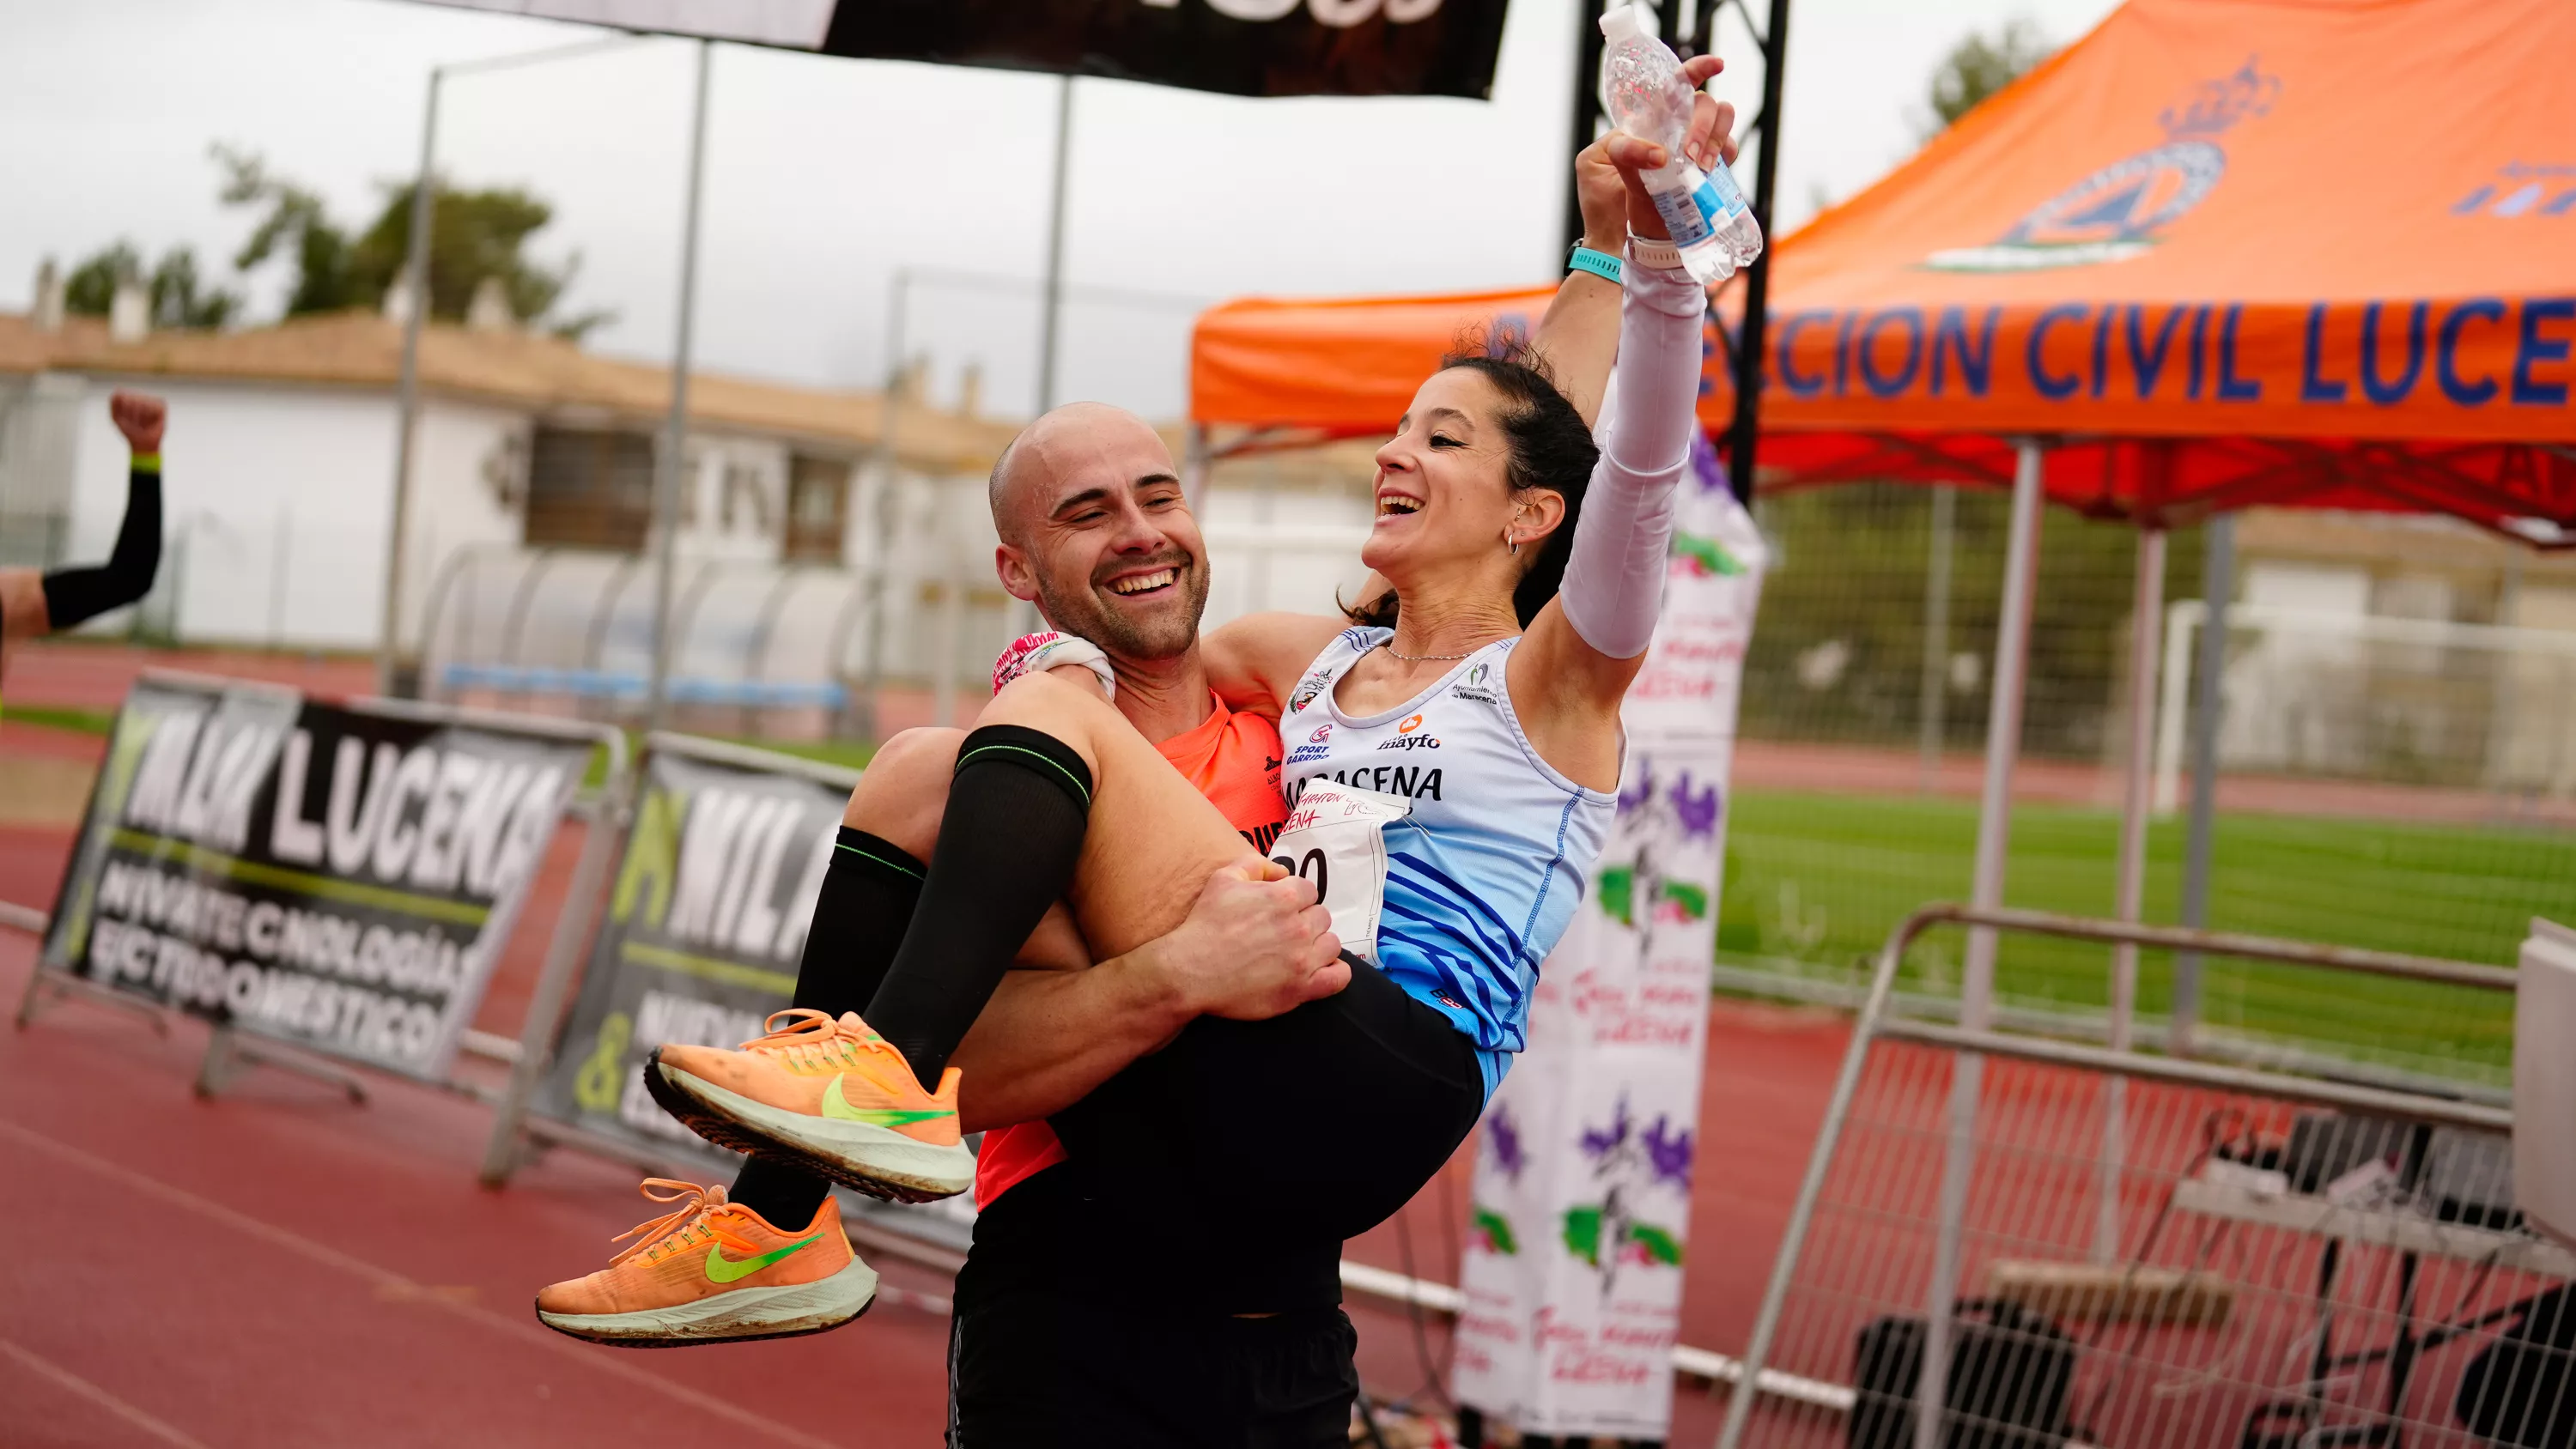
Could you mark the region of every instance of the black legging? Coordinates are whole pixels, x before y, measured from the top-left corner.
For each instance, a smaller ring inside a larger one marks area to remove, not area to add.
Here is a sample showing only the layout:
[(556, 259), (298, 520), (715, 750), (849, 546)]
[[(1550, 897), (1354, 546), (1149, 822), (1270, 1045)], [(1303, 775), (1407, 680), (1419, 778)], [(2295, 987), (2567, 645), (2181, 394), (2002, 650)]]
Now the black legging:
[(1050, 1122), (1097, 1191), (1179, 1219), (1194, 1211), (1221, 1237), (1255, 1231), (1273, 1239), (1338, 1242), (1360, 1235), (1392, 1216), (1442, 1167), (1473, 1128), (1483, 1107), (1482, 1079), (1472, 1044), (1446, 1017), (1408, 995), (1375, 967), (1359, 965), (1346, 990), (1271, 1019), (1249, 1022), (1204, 1016), (1190, 1024), (1170, 1046), (1135, 1063)]

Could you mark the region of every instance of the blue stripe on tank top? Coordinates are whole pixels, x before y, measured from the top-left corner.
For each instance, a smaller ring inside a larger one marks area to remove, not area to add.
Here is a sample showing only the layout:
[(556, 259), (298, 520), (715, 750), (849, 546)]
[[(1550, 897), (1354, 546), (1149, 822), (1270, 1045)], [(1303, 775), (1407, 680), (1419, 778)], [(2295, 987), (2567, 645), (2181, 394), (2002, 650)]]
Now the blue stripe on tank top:
[[(1445, 889), (1452, 899), (1464, 906), (1471, 907), (1505, 933), (1512, 955), (1519, 956), (1526, 931), (1516, 932), (1474, 892), (1426, 860), (1406, 853), (1389, 852), (1390, 867), (1399, 862), (1418, 871)], [(1564, 824), (1561, 816), (1559, 835), (1559, 853), (1561, 853)]]
[(1390, 869), (1387, 879), (1388, 890), (1384, 898), (1390, 911), (1398, 910), (1408, 918), (1430, 924), (1465, 947), (1469, 954), (1493, 962), (1498, 967), (1519, 962), (1519, 956), (1486, 925), (1461, 911), (1443, 893), (1430, 890)]
[(1418, 940), (1407, 940), (1405, 957), (1391, 958), (1384, 963), (1392, 972), (1408, 968), (1415, 960), (1434, 967), (1450, 982), (1450, 995), (1464, 1004), (1491, 1017), (1495, 1031), (1517, 1031), (1516, 1019), (1526, 994), (1519, 981), (1500, 978), (1478, 958), (1440, 950)]
[(1493, 939), (1494, 933), (1477, 919), (1457, 910), (1455, 904), (1438, 893), (1425, 892), (1410, 882), (1401, 881), (1390, 872), (1385, 909), (1407, 920), (1420, 922), (1464, 946), (1468, 955), (1488, 964), (1494, 971), (1506, 973), (1516, 971), (1528, 964), (1523, 956), (1509, 950), (1507, 944)]

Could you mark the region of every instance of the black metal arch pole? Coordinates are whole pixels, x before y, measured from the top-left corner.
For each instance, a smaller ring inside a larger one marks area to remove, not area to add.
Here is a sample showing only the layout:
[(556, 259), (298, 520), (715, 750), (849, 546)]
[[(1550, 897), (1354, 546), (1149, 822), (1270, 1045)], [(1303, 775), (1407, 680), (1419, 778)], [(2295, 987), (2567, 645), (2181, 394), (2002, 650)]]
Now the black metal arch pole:
[[(1762, 158), (1750, 206), (1766, 240), (1763, 254), (1747, 272), (1745, 301), (1735, 354), (1736, 411), (1730, 429), (1727, 463), (1732, 490), (1740, 503), (1752, 499), (1765, 348), (1769, 275), (1777, 244), (1773, 228), (1775, 191), (1781, 153), (1782, 105), (1790, 0), (1770, 0), (1767, 24), (1757, 31), (1765, 59), (1761, 109), (1747, 136), (1759, 132)], [(1741, 8), (1747, 0), (1733, 0)]]
[[(1691, 39), (1677, 44), (1676, 51), (1686, 59), (1711, 41), (1719, 10), (1733, 5), (1757, 41), (1764, 59), (1762, 97), (1757, 114), (1744, 126), (1742, 140), (1749, 146), (1758, 138), (1761, 158), (1750, 207), (1766, 238), (1765, 254), (1747, 271), (1745, 309), (1733, 357), (1737, 405), (1729, 430), (1727, 460), (1732, 489), (1741, 502), (1751, 498), (1765, 339), (1774, 196), (1777, 177), (1790, 0), (1769, 0), (1767, 20), (1757, 26), (1750, 12), (1750, 0), (1679, 0), (1691, 8), (1694, 25), (1665, 28), (1668, 34), (1686, 30)], [(1592, 144), (1602, 124), (1597, 83), (1604, 43), (1597, 22), (1604, 0), (1579, 0), (1573, 7), (1578, 25), (1571, 141), (1573, 152)], [(1578, 197), (1569, 178), (1563, 228), (1568, 248), (1581, 240), (1584, 231)]]

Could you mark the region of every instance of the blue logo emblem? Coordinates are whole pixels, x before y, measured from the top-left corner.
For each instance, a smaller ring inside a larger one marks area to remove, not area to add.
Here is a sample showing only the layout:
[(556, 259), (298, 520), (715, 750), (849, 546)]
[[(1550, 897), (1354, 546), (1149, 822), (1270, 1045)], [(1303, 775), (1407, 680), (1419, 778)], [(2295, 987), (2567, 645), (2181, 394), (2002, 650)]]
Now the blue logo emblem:
[(2160, 233), (2197, 205), (2214, 189), (2226, 170), (2226, 154), (2215, 139), (2244, 120), (2269, 113), (2283, 84), (2251, 58), (2235, 74), (2201, 84), (2189, 97), (2159, 114), (2167, 142), (2106, 166), (2034, 208), (1993, 244), (1935, 252), (1924, 263), (1932, 269), (1989, 273), (2046, 269), (2121, 261), (2142, 254), (2160, 240)]

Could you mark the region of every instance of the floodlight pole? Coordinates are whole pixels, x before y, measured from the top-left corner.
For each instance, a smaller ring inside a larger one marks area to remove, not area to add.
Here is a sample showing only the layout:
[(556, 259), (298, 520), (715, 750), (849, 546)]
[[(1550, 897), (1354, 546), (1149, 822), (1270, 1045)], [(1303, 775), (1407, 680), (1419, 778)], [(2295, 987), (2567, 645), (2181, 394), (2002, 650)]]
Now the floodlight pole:
[(1037, 411), (1043, 413), (1056, 405), (1057, 349), (1063, 287), (1062, 282), (1069, 170), (1070, 135), (1073, 118), (1075, 76), (1068, 74), (1059, 77), (1056, 135), (1048, 230), (1048, 249), (1043, 278), (1037, 397)]
[(657, 465), (652, 524), (655, 541), (653, 648), (645, 702), (646, 728), (660, 729), (667, 711), (669, 675), (674, 651), (670, 636), (673, 582), (688, 429), (688, 397), (712, 43), (701, 38), (698, 48), (679, 278), (671, 396), (663, 446)]
[(408, 697), (416, 693), (416, 681), (404, 680), (401, 660), (400, 609), (407, 570), (406, 536), (413, 477), (413, 445), (419, 408), (419, 349), (430, 306), (430, 246), (435, 189), (434, 152), (442, 85), (447, 76), (520, 67), (630, 44), (641, 37), (624, 34), (533, 51), (432, 67), (429, 72), (419, 166), (413, 188), (405, 267), (394, 283), (408, 292), (397, 384), (396, 452), (384, 580), (384, 599), (377, 662), (377, 693), (387, 697)]
[(418, 356), (422, 331), (429, 306), (428, 265), (434, 185), (434, 148), (444, 67), (434, 67), (429, 71), (419, 167), (415, 173), (405, 268), (395, 281), (408, 292), (397, 387), (396, 448), (376, 685), (380, 697), (412, 697), (418, 690), (400, 678), (400, 611), (404, 586), (408, 508), (413, 479), (413, 444), (418, 408)]

